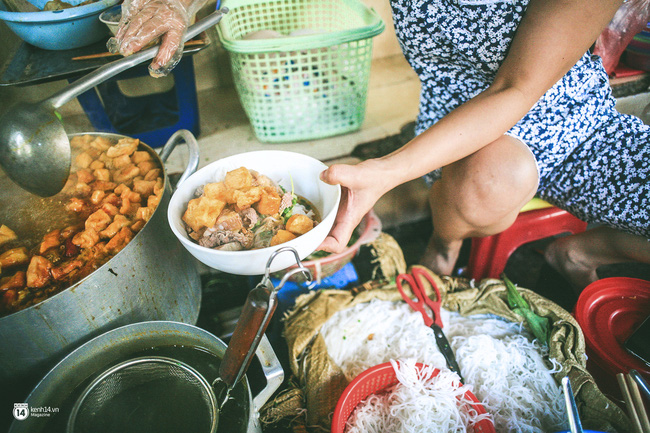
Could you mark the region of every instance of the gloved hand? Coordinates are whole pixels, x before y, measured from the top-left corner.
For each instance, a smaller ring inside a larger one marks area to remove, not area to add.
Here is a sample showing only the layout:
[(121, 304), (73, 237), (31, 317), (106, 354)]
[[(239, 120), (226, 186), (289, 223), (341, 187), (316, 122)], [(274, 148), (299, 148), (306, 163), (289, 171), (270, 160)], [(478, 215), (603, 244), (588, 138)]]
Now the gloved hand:
[(125, 0), (122, 6), (122, 15), (116, 36), (108, 40), (107, 45), (108, 50), (113, 53), (119, 53), (125, 56), (133, 54), (159, 38), (161, 42), (159, 51), (149, 67), (150, 76), (159, 77), (167, 75), (178, 63), (181, 59), (184, 45), (183, 37), (191, 20), (199, 9), (205, 4), (207, 0)]

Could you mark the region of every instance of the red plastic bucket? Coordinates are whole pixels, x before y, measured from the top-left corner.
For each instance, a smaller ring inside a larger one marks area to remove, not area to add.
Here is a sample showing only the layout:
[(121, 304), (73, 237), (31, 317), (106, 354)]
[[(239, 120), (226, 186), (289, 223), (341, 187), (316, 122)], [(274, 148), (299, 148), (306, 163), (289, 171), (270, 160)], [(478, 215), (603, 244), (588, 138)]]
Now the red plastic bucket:
[[(339, 399), (334, 412), (331, 431), (333, 433), (344, 433), (347, 421), (350, 416), (359, 403), (369, 396), (383, 391), (397, 384), (398, 382), (392, 363), (388, 362), (370, 368), (359, 375), (348, 385)], [(472, 426), (475, 433), (496, 433), (493, 423), (489, 420), (482, 420)], [(473, 393), (467, 391), (464, 397), (473, 402), (472, 407), (479, 415), (486, 413), (485, 409)], [(425, 364), (417, 363), (416, 366), (419, 370), (425, 368)], [(432, 376), (438, 375), (439, 369), (434, 369)]]
[(650, 314), (650, 282), (633, 278), (618, 277), (601, 279), (587, 286), (580, 295), (575, 307), (574, 315), (584, 334), (587, 347), (588, 368), (602, 392), (615, 396), (620, 396), (616, 377), (616, 373), (626, 373), (635, 368), (646, 380), (650, 380), (650, 368), (641, 360), (627, 351), (623, 344)]

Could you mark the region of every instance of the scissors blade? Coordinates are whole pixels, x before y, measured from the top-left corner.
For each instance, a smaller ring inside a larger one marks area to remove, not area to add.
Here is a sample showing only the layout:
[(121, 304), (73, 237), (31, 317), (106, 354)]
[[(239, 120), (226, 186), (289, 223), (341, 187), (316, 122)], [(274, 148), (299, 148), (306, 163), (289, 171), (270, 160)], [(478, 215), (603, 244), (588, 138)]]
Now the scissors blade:
[(461, 383), (464, 383), (464, 380), (462, 376), (454, 354), (452, 349), (441, 327), (434, 323), (430, 327), (433, 331), (439, 349), (445, 358), (448, 368), (459, 376)]

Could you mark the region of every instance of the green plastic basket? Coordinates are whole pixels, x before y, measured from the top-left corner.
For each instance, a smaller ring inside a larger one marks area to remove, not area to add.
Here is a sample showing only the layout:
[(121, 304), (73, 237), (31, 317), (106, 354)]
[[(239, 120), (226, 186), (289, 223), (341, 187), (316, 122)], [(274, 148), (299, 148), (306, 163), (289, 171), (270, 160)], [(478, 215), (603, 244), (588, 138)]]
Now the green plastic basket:
[[(226, 0), (221, 3), (231, 11), (222, 18), (217, 29), (221, 42), (230, 55), (235, 85), (246, 113), (259, 140), (272, 143), (315, 139), (345, 133), (359, 129), (364, 119), (372, 51), (372, 38), (383, 31), (384, 23), (375, 11), (357, 0)], [(246, 36), (263, 30), (271, 30), (283, 36), (278, 38), (249, 40)], [(304, 34), (299, 36), (288, 36), (297, 32)]]

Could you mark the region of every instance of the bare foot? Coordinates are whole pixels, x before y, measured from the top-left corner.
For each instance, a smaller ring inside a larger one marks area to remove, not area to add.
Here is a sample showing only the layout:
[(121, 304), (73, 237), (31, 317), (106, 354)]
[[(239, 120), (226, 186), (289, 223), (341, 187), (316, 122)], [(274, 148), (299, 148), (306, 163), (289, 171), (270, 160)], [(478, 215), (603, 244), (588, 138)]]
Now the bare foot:
[(598, 265), (589, 256), (589, 254), (581, 249), (579, 245), (569, 236), (555, 240), (546, 249), (544, 255), (547, 262), (550, 266), (558, 272), (573, 286), (578, 294), (588, 285), (598, 279), (596, 271)]
[(432, 236), (424, 253), (419, 262), (422, 265), (428, 268), (439, 275), (451, 275), (459, 255), (463, 242), (462, 240), (447, 243), (440, 240), (436, 237)]

